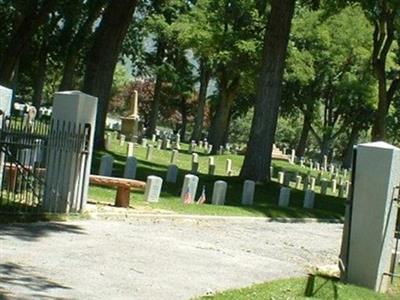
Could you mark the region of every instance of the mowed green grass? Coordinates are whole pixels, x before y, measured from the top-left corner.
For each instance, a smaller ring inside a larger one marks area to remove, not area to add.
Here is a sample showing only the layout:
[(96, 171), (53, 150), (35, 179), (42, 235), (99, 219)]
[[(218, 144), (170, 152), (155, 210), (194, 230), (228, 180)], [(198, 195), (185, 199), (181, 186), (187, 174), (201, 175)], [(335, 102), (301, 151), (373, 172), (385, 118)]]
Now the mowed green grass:
[[(254, 206), (249, 207), (240, 205), (242, 193), (243, 181), (238, 176), (243, 160), (243, 156), (237, 155), (215, 155), (216, 175), (212, 176), (208, 175), (208, 156), (199, 150), (199, 184), (196, 199), (200, 196), (203, 185), (206, 189), (207, 203), (203, 205), (183, 205), (180, 198), (180, 194), (184, 176), (190, 173), (192, 156), (188, 151), (188, 145), (182, 143), (182, 148), (178, 154), (177, 165), (179, 169), (177, 184), (163, 182), (162, 192), (160, 202), (150, 204), (143, 201), (143, 191), (132, 191), (130, 206), (147, 206), (153, 208), (169, 210), (179, 213), (190, 214), (198, 214), (234, 216), (265, 216), (273, 218), (287, 217), (292, 218), (343, 218), (345, 204), (343, 199), (331, 196), (316, 194), (315, 209), (310, 210), (302, 208), (304, 192), (300, 190), (292, 190), (289, 208), (281, 208), (277, 205), (280, 186), (275, 182), (263, 182), (256, 185)], [(145, 161), (146, 148), (139, 146), (133, 150), (138, 161), (137, 174), (136, 179), (145, 181), (148, 175), (155, 175), (164, 178), (171, 159), (171, 151), (153, 149), (152, 161)], [(115, 138), (111, 140), (109, 151), (94, 153), (92, 168), (93, 175), (97, 173), (101, 156), (107, 153), (111, 154), (114, 158), (113, 176), (122, 177), (126, 156), (126, 145), (120, 147), (119, 142)], [(89, 191), (89, 198), (97, 202), (114, 204), (116, 190), (112, 188), (91, 185)], [(225, 180), (228, 184), (226, 205), (222, 206), (210, 205), (212, 195), (213, 185), (216, 180)], [(302, 168), (282, 161), (273, 161), (276, 172), (283, 169), (291, 172), (305, 175), (309, 173), (306, 168)], [(228, 158), (232, 160), (233, 176), (225, 176), (225, 163)]]
[[(198, 299), (229, 300), (279, 300), (283, 299), (287, 300), (302, 299), (324, 299), (363, 300), (392, 300), (400, 298), (398, 287), (399, 283), (397, 281), (392, 291), (386, 294), (382, 294), (376, 293), (370, 290), (352, 285), (349, 285), (332, 281), (328, 281), (320, 278), (316, 278), (314, 289), (314, 293), (312, 297), (305, 297), (304, 293), (306, 286), (307, 278), (294, 278), (274, 281), (266, 283), (254, 285), (249, 287), (221, 292), (214, 295), (205, 296)], [(335, 296), (335, 289), (337, 294)]]

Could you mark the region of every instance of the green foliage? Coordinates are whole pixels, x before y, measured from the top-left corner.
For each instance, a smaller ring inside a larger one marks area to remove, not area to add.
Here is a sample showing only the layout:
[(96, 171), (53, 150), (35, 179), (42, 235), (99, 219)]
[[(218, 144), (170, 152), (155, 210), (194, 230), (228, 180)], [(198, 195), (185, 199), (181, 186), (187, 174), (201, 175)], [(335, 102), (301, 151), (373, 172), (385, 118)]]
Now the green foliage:
[(300, 9), (293, 22), (292, 36), (289, 48), (289, 55), (285, 77), (285, 81), (283, 113), (294, 113), (298, 109), (304, 114), (310, 114), (313, 118), (313, 132), (318, 144), (330, 147), (338, 136), (352, 126), (357, 126), (361, 130), (369, 127), (376, 97), (375, 82), (370, 67), (370, 52), (372, 45), (372, 27), (359, 6), (353, 5), (344, 8), (335, 13), (327, 15), (323, 9), (318, 10)]

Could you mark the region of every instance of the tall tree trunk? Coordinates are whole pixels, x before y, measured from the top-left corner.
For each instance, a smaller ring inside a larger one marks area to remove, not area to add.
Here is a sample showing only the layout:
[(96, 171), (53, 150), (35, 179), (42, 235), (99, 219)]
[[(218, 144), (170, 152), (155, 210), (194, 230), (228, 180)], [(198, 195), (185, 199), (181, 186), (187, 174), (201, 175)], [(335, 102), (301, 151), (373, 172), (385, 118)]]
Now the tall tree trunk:
[(229, 125), (229, 117), (234, 98), (235, 94), (224, 87), (221, 92), (220, 100), (218, 104), (217, 109), (213, 117), (212, 125), (210, 129), (209, 137), (208, 139), (210, 144), (213, 146), (211, 154), (216, 154), (219, 149), (219, 147), (224, 145), (226, 130)]
[(360, 131), (359, 130), (359, 129), (353, 126), (353, 127), (350, 134), (343, 156), (342, 166), (347, 169), (351, 168), (352, 164), (353, 151), (354, 145), (356, 145), (358, 141)]
[(161, 103), (161, 98), (162, 82), (161, 75), (157, 75), (154, 91), (153, 100), (151, 106), (151, 110), (149, 116), (149, 122), (148, 126), (146, 130), (146, 134), (149, 138), (154, 134), (156, 130), (157, 122), (159, 116), (159, 112)]
[(45, 0), (39, 8), (37, 0), (26, 1), (27, 8), (25, 9), (26, 13), (19, 24), (14, 30), (1, 56), (2, 61), (0, 63), (0, 84), (7, 86), (10, 84), (13, 76), (14, 70), (19, 58), (25, 49), (29, 46), (29, 42), (41, 24), (42, 24), (46, 21), (49, 14), (55, 7), (57, 0)]
[(43, 96), (43, 90), (45, 82), (46, 75), (47, 61), (48, 50), (46, 38), (47, 37), (43, 37), (41, 48), (39, 53), (39, 57), (35, 74), (33, 89), (33, 93), (32, 102), (35, 107), (36, 107), (37, 111), (39, 110)]
[(324, 133), (322, 137), (321, 143), (320, 146), (320, 156), (319, 161), (322, 163), (324, 160), (324, 156), (329, 156), (331, 148), (332, 140), (332, 138), (330, 134)]
[(386, 85), (386, 76), (385, 65), (379, 62), (374, 65), (375, 75), (378, 80), (378, 106), (373, 123), (372, 132), (371, 130), (372, 140), (374, 141), (385, 140), (386, 122), (386, 118), (388, 110), (387, 88)]
[(389, 90), (387, 89), (388, 85), (386, 75), (386, 63), (388, 54), (392, 46), (393, 41), (395, 37), (395, 18), (397, 17), (398, 11), (391, 8), (387, 0), (382, 0), (378, 2), (378, 8), (376, 17), (373, 21), (374, 25), (372, 59), (372, 66), (376, 77), (378, 81), (378, 107), (374, 119), (371, 135), (373, 141), (385, 140), (386, 122), (386, 118), (392, 98), (397, 88), (398, 88), (400, 79), (398, 73), (396, 78), (391, 82)]
[(182, 119), (181, 128), (181, 132), (180, 132), (182, 139), (183, 142), (185, 142), (186, 133), (187, 127), (187, 107), (186, 98), (182, 96), (181, 99), (181, 115)]
[(206, 102), (207, 91), (210, 78), (210, 71), (206, 62), (202, 58), (200, 61), (200, 85), (198, 97), (197, 111), (196, 112), (194, 125), (192, 134), (191, 139), (197, 142), (202, 138), (202, 134), (204, 118), (204, 114)]
[(78, 53), (75, 53), (69, 52), (64, 62), (64, 66), (62, 79), (59, 87), (59, 91), (63, 91), (72, 90), (74, 89), (74, 78), (76, 70), (78, 59)]
[[(149, 123), (146, 132), (147, 137), (151, 137), (156, 132), (157, 123), (161, 102), (161, 93), (163, 80), (162, 75), (158, 72), (155, 85), (154, 92), (153, 100), (151, 106), (151, 110), (149, 116)], [(156, 65), (161, 67), (165, 53), (165, 44), (160, 41), (158, 41), (156, 57)]]
[(94, 144), (96, 149), (104, 149), (104, 137), (105, 123), (108, 109), (109, 99), (113, 78), (113, 76), (123, 41), (133, 17), (134, 11), (137, 4), (137, 0), (121, 0), (117, 1), (110, 1), (103, 14), (102, 20), (96, 31), (93, 44), (88, 54), (83, 88), (84, 92), (92, 95), (98, 97), (98, 104), (96, 120), (95, 140)]
[(306, 112), (307, 113), (304, 113), (303, 125), (300, 138), (298, 144), (296, 148), (296, 156), (300, 157), (304, 157), (306, 148), (307, 146), (308, 137), (311, 129), (312, 118), (310, 114)]
[(283, 74), (291, 25), (295, 4), (295, 0), (271, 0), (271, 11), (266, 32), (265, 31), (262, 63), (262, 67), (257, 85), (255, 107), (251, 130), (246, 153), (240, 176), (244, 178), (260, 181), (265, 179), (270, 180), (270, 170), (272, 155), (272, 147), (274, 140), (281, 98)]
[(67, 47), (63, 65), (64, 66), (62, 79), (59, 88), (60, 91), (71, 90), (75, 89), (75, 77), (76, 71), (80, 62), (79, 56), (86, 41), (86, 37), (92, 32), (93, 23), (97, 20), (101, 13), (102, 7), (103, 9), (107, 0), (92, 0), (88, 5), (92, 4), (88, 8), (88, 14), (85, 20), (78, 30), (76, 34), (72, 38)]

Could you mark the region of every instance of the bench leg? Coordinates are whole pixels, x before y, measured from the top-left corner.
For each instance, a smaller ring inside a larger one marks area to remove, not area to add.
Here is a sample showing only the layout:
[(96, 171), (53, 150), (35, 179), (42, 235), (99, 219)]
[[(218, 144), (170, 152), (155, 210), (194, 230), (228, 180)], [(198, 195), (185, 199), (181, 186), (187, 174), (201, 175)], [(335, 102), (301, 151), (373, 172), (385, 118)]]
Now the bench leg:
[(308, 276), (306, 288), (304, 295), (307, 297), (311, 297), (313, 294), (315, 279), (315, 275), (311, 274), (310, 274)]
[(115, 206), (118, 207), (129, 207), (130, 193), (130, 188), (128, 187), (118, 187), (115, 202)]

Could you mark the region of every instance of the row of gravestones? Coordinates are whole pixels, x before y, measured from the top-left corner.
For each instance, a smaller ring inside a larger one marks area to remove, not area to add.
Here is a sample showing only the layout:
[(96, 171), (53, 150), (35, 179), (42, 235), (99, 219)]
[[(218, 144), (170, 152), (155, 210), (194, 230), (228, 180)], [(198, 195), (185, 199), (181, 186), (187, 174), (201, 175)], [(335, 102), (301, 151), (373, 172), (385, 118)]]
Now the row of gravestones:
[[(174, 149), (181, 150), (181, 137), (179, 133), (175, 134), (167, 134), (165, 133), (160, 135), (156, 134), (152, 134), (151, 142), (144, 138), (141, 141), (141, 147), (155, 147), (159, 150), (161, 149), (165, 150)], [(197, 143), (194, 141), (190, 142), (188, 152), (190, 153), (197, 152), (201, 152), (207, 154), (211, 153), (213, 146), (208, 143), (207, 139), (202, 140)], [(221, 155), (229, 153), (236, 154), (242, 149), (237, 144), (233, 146), (229, 144), (226, 144), (225, 147), (221, 145), (217, 153), (217, 154)], [(119, 141), (119, 146), (124, 146), (126, 142), (126, 136), (122, 134), (118, 135)], [(106, 149), (112, 137), (110, 133), (107, 133), (105, 137), (106, 145)]]
[[(176, 166), (178, 151), (176, 150), (172, 150), (171, 160), (171, 164), (168, 166), (165, 181), (172, 183), (176, 183), (178, 175), (179, 170), (177, 164)], [(98, 174), (102, 176), (110, 176), (112, 175), (114, 159), (112, 155), (106, 154), (101, 157), (99, 169)], [(124, 168), (123, 177), (129, 179), (135, 179), (136, 175), (137, 161), (133, 155), (133, 152), (128, 154)], [(192, 168), (191, 173), (196, 174), (198, 170), (198, 155), (194, 153), (192, 156)], [(214, 175), (215, 173), (215, 163), (213, 157), (209, 157), (209, 174)], [(227, 159), (225, 169), (227, 174), (230, 175), (232, 174), (232, 161), (229, 159)], [(147, 151), (146, 156), (146, 160), (151, 160), (152, 151)]]
[[(200, 178), (192, 174), (187, 174), (184, 178), (180, 196), (183, 204), (188, 204), (195, 203), (195, 199)], [(144, 196), (144, 200), (150, 202), (158, 202), (162, 188), (163, 180), (161, 177), (153, 176), (147, 176), (146, 187)], [(226, 200), (226, 196), (228, 185), (226, 181), (219, 180), (214, 183), (212, 196), (211, 200), (211, 204), (218, 205), (224, 205)], [(243, 185), (243, 188), (241, 201), (242, 205), (252, 205), (254, 201), (255, 186), (255, 182), (250, 180), (246, 180)], [(204, 186), (201, 198), (204, 200), (199, 199), (197, 203), (202, 203), (206, 200)]]
[[(301, 185), (303, 185), (303, 190), (305, 191), (309, 189), (315, 191), (316, 185), (320, 186), (321, 194), (327, 194), (328, 188), (330, 189), (332, 194), (338, 194), (338, 196), (342, 198), (346, 198), (349, 192), (350, 186), (350, 181), (346, 180), (346, 177), (337, 175), (336, 173), (332, 175), (330, 179), (324, 178), (323, 172), (319, 173), (317, 177), (313, 177), (309, 175), (304, 176), (304, 177), (295, 173), (280, 171), (277, 175), (277, 182), (282, 185), (286, 186), (290, 186), (291, 182), (294, 182), (295, 189), (301, 189)], [(273, 178), (273, 169), (271, 166), (271, 178)]]
[[(191, 173), (185, 176), (180, 195), (182, 203), (187, 204), (195, 203), (195, 199), (199, 178)], [(161, 177), (153, 176), (149, 176), (147, 179), (144, 200), (150, 202), (158, 202), (162, 188), (163, 179)], [(216, 205), (223, 205), (225, 204), (228, 185), (226, 181), (220, 180), (214, 182), (213, 191), (212, 193), (211, 204)], [(245, 180), (243, 185), (241, 201), (241, 205), (253, 205), (255, 192), (255, 182), (250, 180)], [(278, 205), (281, 207), (288, 207), (290, 203), (290, 188), (286, 187), (282, 187), (279, 194)], [(303, 208), (309, 209), (313, 209), (315, 204), (315, 191), (307, 190), (304, 195)], [(205, 201), (204, 189), (201, 197), (197, 202)]]

